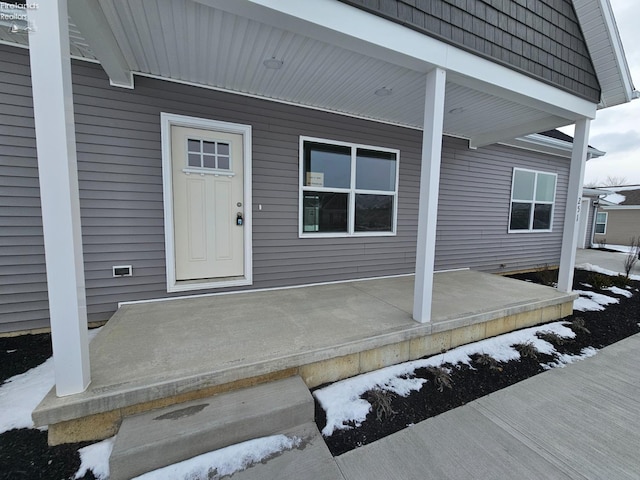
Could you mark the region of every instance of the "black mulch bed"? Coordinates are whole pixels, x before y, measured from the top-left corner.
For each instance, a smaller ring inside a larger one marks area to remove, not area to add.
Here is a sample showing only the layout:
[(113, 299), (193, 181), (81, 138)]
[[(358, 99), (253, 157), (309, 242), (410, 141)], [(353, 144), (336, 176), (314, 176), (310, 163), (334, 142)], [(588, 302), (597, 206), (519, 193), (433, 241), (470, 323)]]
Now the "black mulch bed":
[[(50, 447), (47, 443), (47, 432), (34, 429), (12, 429), (0, 435), (0, 479), (5, 480), (60, 480), (73, 478), (81, 464), (78, 450), (89, 443), (72, 444)], [(51, 339), (49, 334), (40, 334), (0, 338), (0, 385), (13, 376), (23, 373), (47, 360), (52, 354)], [(93, 474), (89, 471), (81, 480), (95, 480)]]
[[(527, 352), (521, 352), (521, 359), (500, 363), (478, 356), (473, 357), (472, 367), (465, 365), (444, 365), (450, 369), (450, 388), (445, 385), (438, 386), (437, 376), (441, 375), (438, 370), (416, 369), (416, 376), (428, 379), (420, 390), (403, 397), (387, 392), (380, 398), (379, 392), (366, 392), (362, 397), (372, 403), (372, 409), (366, 419), (360, 426), (336, 431), (325, 440), (332, 454), (336, 456), (389, 435), (406, 427), (465, 404), (476, 399), (545, 371), (543, 364), (554, 362), (554, 357), (534, 351), (532, 356), (527, 356)], [(570, 327), (576, 334), (575, 339), (546, 339), (562, 354), (578, 355), (586, 347), (602, 348), (639, 332), (640, 282), (628, 282), (634, 294), (631, 298), (583, 285), (583, 283), (594, 284), (611, 281), (612, 277), (577, 270), (574, 279), (574, 289), (595, 291), (620, 299), (619, 303), (607, 306), (605, 311), (576, 312), (563, 320), (571, 323)], [(514, 275), (514, 278), (541, 283), (552, 281), (553, 272), (543, 271), (537, 273)], [(316, 422), (320, 430), (326, 425), (325, 412), (316, 399)]]
[[(375, 411), (371, 412), (360, 428), (338, 431), (326, 440), (333, 454), (337, 455), (395, 432), (409, 425), (439, 414), (534, 375), (543, 371), (541, 363), (551, 362), (554, 358), (537, 353), (537, 358), (523, 356), (521, 360), (504, 363), (495, 363), (476, 357), (472, 369), (466, 366), (452, 368), (450, 376), (451, 389), (443, 385), (440, 391), (434, 377), (435, 372), (424, 369), (415, 372), (429, 380), (421, 389), (405, 398), (389, 395), (391, 411), (381, 408), (381, 420), (377, 420)], [(72, 479), (80, 465), (78, 450), (88, 443), (82, 443), (51, 447), (47, 446), (47, 432), (32, 429), (15, 429), (0, 435), (0, 480), (55, 480)], [(573, 322), (576, 338), (555, 347), (562, 353), (577, 354), (586, 346), (601, 348), (639, 332), (640, 295), (635, 291), (631, 299), (603, 291), (607, 295), (620, 298), (620, 303), (608, 306), (605, 312), (577, 312), (565, 320)], [(42, 334), (17, 337), (0, 338), (0, 384), (12, 376), (22, 373), (40, 364), (51, 356), (50, 335)], [(593, 290), (580, 284), (593, 282), (593, 274), (576, 270), (575, 289)], [(515, 278), (539, 282), (548, 280), (548, 273), (519, 275)], [(316, 404), (316, 422), (321, 430), (325, 424), (324, 411)], [(81, 480), (96, 480), (90, 471)], [(634, 290), (640, 288), (640, 282), (630, 282)], [(377, 403), (384, 402), (384, 398), (377, 399)]]

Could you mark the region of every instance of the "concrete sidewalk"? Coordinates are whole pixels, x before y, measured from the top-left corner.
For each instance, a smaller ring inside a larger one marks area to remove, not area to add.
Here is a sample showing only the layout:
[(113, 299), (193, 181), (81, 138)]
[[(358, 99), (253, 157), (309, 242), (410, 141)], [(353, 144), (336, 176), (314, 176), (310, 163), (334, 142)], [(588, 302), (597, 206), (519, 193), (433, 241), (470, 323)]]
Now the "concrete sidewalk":
[[(578, 249), (576, 252), (576, 259), (575, 263), (576, 267), (587, 263), (599, 266), (606, 269), (617, 272), (620, 274), (624, 274), (624, 262), (627, 256), (627, 254), (619, 252), (611, 252), (603, 251), (593, 248), (595, 249)], [(640, 275), (640, 260), (633, 268), (630, 273), (632, 275)]]
[(611, 480), (640, 478), (640, 367), (637, 357), (640, 350), (640, 335), (636, 335), (602, 350), (595, 356), (564, 368), (554, 369), (527, 380), (336, 458), (336, 462), (346, 480), (395, 479), (409, 480), (480, 479), (604, 479)]

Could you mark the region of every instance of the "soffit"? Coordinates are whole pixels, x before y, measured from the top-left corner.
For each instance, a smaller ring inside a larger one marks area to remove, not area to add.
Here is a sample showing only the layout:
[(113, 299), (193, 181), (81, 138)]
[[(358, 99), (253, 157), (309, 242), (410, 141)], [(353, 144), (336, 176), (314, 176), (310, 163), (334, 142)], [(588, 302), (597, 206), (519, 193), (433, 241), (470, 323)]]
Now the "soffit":
[[(422, 128), (424, 107), (425, 71), (417, 71), (335, 45), (188, 0), (104, 0), (100, 4), (125, 58), (133, 71), (347, 114), (417, 128)], [(445, 103), (445, 133), (468, 138), (522, 123), (543, 122), (551, 128), (570, 123), (569, 119), (553, 116), (546, 112), (448, 81)], [(282, 68), (275, 70), (265, 68), (263, 61), (270, 58), (283, 60)], [(393, 94), (382, 98), (373, 93), (383, 87), (391, 89)]]
[[(424, 63), (422, 71), (389, 62), (388, 55), (385, 59), (341, 47), (340, 42), (322, 41), (189, 0), (101, 0), (100, 5), (125, 59), (131, 71), (346, 114), (416, 128), (422, 128), (424, 106), (425, 74), (430, 67)], [(515, 137), (572, 123), (572, 119), (553, 115), (546, 111), (474, 87), (474, 79), (462, 80), (452, 74), (446, 88), (444, 130), (447, 134), (470, 139), (510, 129), (515, 125), (523, 125), (531, 130), (514, 133)], [(95, 56), (82, 34), (70, 19), (71, 54), (75, 56), (95, 60)], [(276, 70), (266, 69), (262, 61), (273, 57), (284, 60), (282, 69)], [(27, 45), (27, 34), (0, 39), (14, 44)], [(383, 86), (392, 90), (392, 96), (380, 97), (373, 93)]]

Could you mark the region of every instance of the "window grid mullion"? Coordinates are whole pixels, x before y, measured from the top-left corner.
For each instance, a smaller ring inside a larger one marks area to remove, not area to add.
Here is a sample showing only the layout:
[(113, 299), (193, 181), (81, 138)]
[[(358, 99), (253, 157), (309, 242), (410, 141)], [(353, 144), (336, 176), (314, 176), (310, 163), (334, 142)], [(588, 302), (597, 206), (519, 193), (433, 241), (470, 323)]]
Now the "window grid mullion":
[(534, 184), (532, 201), (531, 206), (531, 210), (529, 222), (529, 230), (533, 232), (533, 227), (535, 214), (535, 210), (537, 191), (537, 186), (538, 174), (537, 171), (534, 175)]
[(350, 182), (349, 203), (349, 207), (348, 218), (349, 220), (348, 231), (351, 236), (355, 233), (355, 198), (356, 176), (356, 171), (357, 147), (351, 147), (351, 159)]

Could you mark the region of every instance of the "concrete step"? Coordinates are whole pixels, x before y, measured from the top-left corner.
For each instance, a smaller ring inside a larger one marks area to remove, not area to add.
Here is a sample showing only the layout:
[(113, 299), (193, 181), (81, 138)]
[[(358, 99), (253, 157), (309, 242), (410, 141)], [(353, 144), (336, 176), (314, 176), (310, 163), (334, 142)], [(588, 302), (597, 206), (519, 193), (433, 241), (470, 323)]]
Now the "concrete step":
[(110, 480), (125, 480), (162, 467), (208, 452), (251, 439), (289, 430), (314, 421), (314, 402), (309, 390), (299, 376), (288, 378), (165, 408), (125, 418), (118, 433), (110, 459)]

